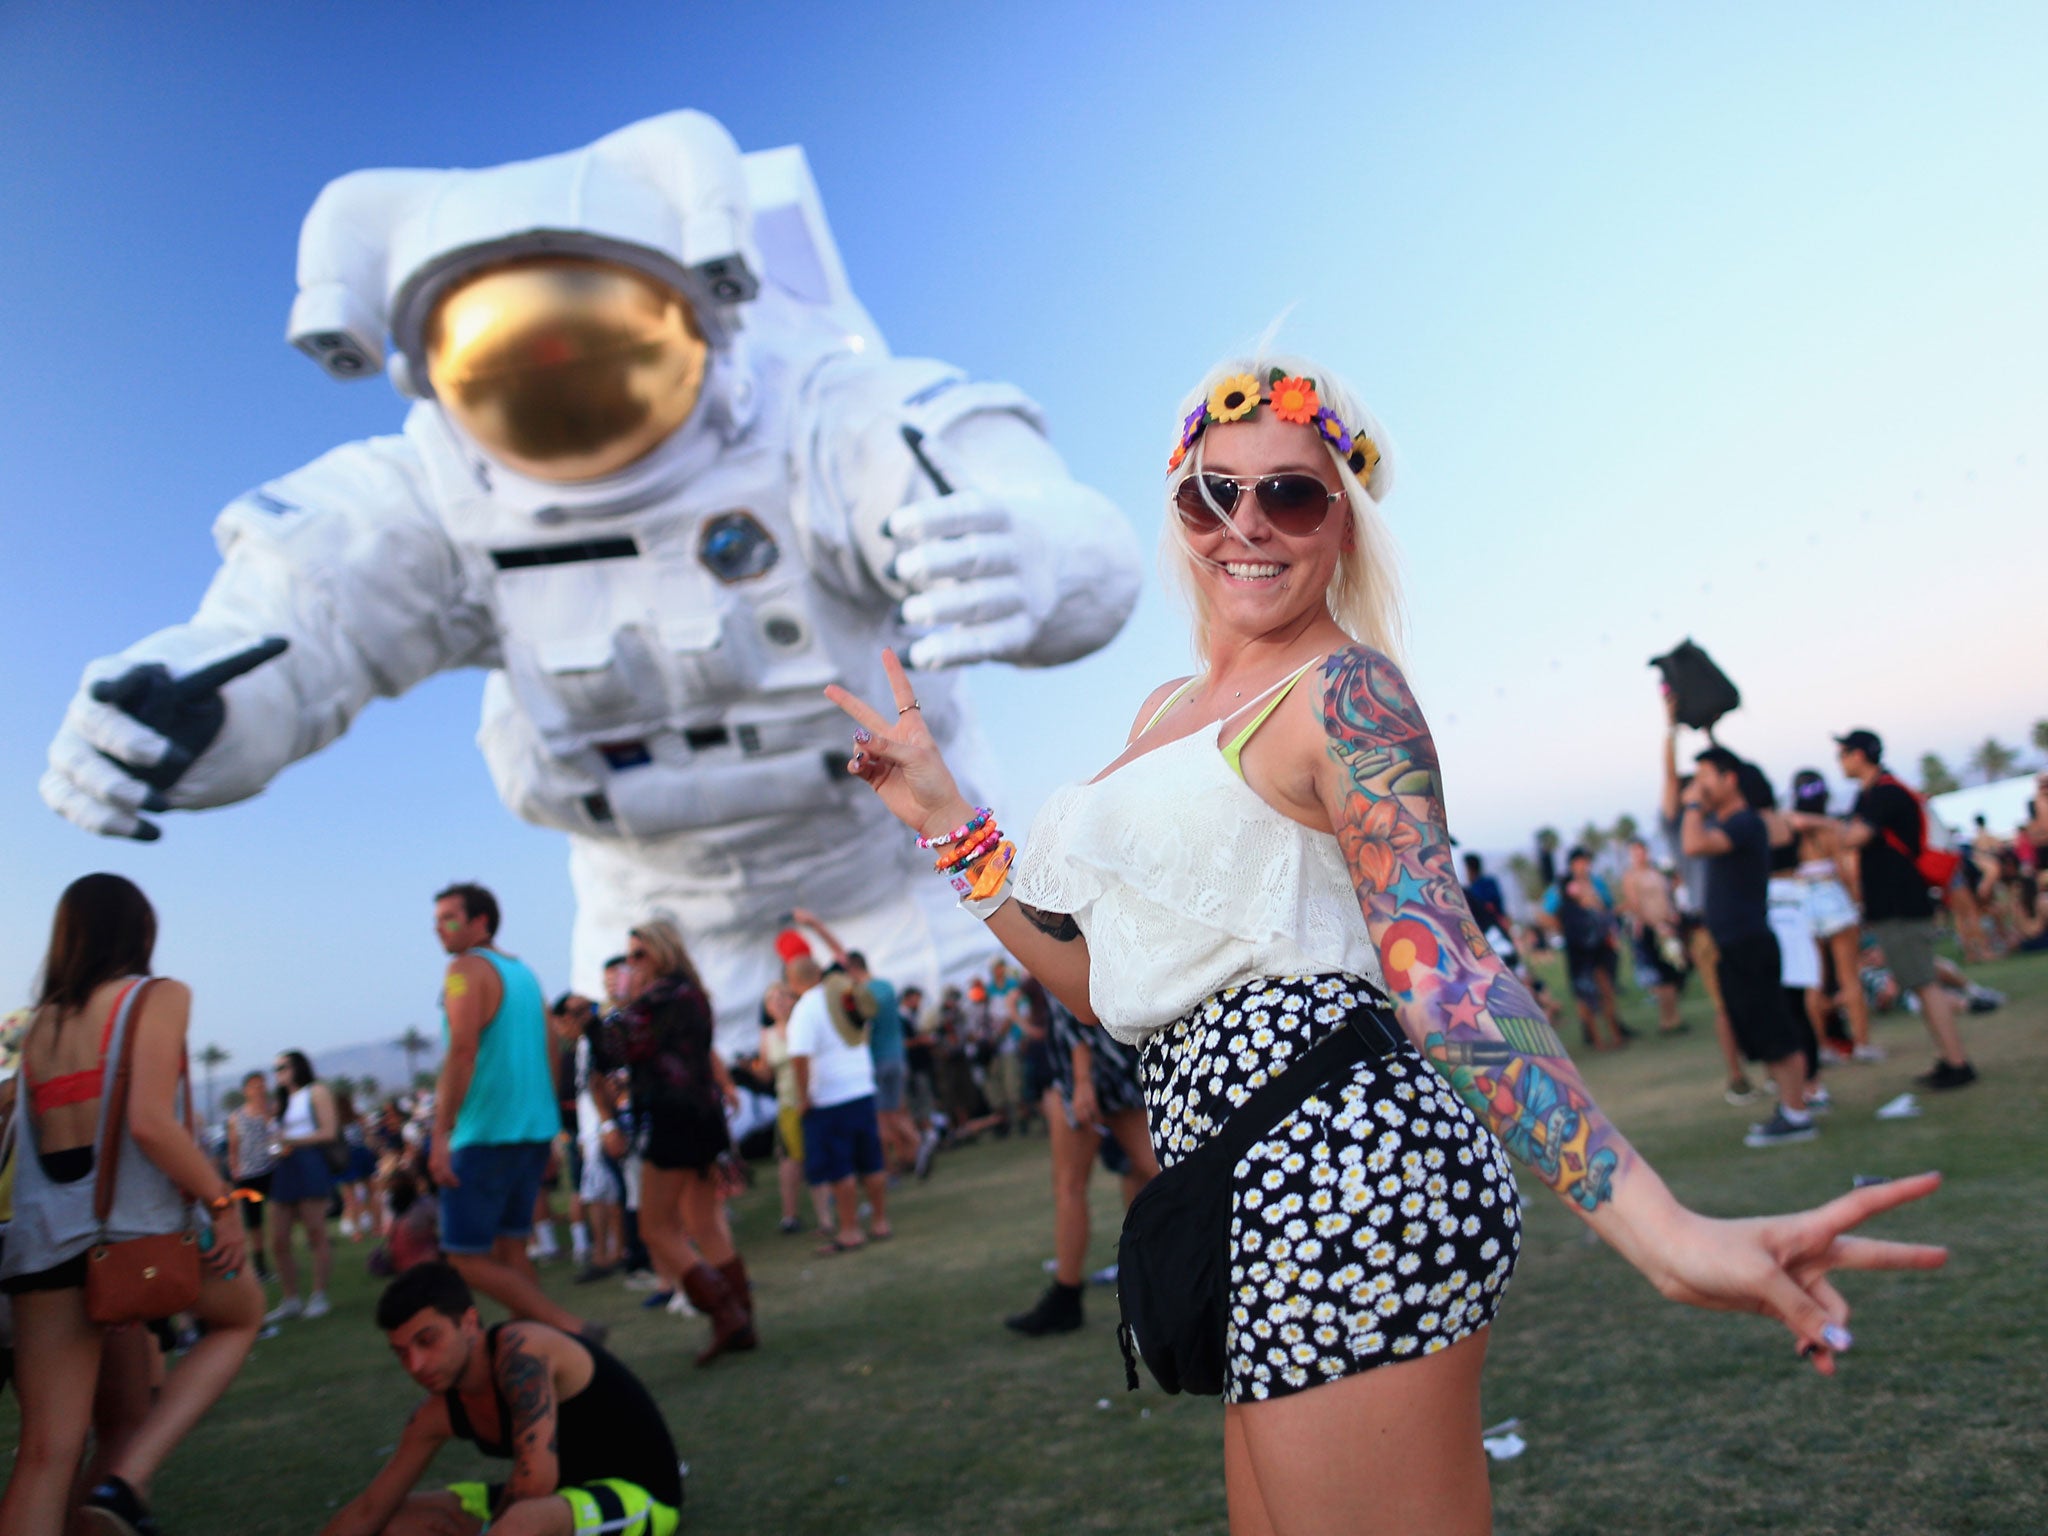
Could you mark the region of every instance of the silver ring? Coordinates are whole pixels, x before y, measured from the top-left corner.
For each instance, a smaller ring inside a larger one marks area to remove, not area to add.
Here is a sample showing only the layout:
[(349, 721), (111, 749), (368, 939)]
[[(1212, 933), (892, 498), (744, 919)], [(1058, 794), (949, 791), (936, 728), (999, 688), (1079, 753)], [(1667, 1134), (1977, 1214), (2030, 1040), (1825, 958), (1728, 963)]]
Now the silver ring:
[(914, 698), (909, 704), (901, 708), (900, 713), (907, 713), (913, 711), (921, 711), (921, 703)]

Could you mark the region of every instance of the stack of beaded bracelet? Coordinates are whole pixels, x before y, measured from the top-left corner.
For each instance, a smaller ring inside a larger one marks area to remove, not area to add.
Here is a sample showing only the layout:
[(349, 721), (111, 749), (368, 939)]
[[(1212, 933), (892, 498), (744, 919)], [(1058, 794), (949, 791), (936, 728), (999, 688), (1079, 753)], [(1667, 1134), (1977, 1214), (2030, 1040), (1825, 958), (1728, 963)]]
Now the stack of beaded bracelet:
[(976, 807), (969, 819), (949, 833), (942, 836), (918, 836), (917, 847), (926, 850), (942, 849), (955, 846), (972, 834), (981, 830), (993, 820), (992, 811), (986, 807)]
[(964, 900), (985, 900), (1002, 887), (1015, 853), (1014, 845), (1004, 839), (988, 807), (977, 807), (972, 815), (948, 835), (918, 838), (919, 847), (939, 852), (934, 869), (947, 877), (955, 890)]

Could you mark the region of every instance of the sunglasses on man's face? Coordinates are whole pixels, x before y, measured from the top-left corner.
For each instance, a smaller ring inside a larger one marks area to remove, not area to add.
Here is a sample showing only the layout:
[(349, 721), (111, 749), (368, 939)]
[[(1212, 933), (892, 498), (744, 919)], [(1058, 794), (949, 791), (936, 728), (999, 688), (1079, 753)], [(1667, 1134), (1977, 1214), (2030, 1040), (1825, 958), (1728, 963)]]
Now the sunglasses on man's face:
[(1191, 533), (1210, 533), (1222, 524), (1219, 514), (1234, 514), (1242, 491), (1249, 489), (1266, 519), (1281, 534), (1298, 537), (1314, 534), (1322, 525), (1330, 506), (1344, 494), (1330, 489), (1319, 479), (1304, 472), (1288, 472), (1252, 478), (1206, 473), (1188, 476), (1175, 491), (1175, 507)]

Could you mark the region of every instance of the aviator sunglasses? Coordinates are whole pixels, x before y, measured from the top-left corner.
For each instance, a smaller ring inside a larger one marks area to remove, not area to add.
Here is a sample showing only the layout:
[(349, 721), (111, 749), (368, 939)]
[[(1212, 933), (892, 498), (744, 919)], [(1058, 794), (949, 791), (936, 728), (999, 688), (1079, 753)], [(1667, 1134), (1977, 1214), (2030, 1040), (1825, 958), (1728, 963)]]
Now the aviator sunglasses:
[(1217, 509), (1226, 515), (1235, 512), (1241, 492), (1249, 487), (1267, 521), (1281, 534), (1298, 537), (1314, 534), (1323, 523), (1331, 503), (1343, 497), (1343, 491), (1330, 491), (1322, 481), (1306, 472), (1285, 472), (1251, 479), (1207, 472), (1189, 476), (1176, 488), (1175, 503), (1182, 521), (1193, 532), (1209, 532), (1221, 524)]

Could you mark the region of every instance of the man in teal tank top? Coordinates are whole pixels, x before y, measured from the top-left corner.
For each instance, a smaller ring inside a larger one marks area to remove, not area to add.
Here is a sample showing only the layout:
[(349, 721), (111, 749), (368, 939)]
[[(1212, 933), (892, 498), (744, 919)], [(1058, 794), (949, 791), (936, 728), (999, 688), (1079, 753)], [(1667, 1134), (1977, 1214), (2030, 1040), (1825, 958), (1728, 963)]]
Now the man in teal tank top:
[(479, 884), (453, 884), (435, 896), (435, 933), (451, 959), (444, 981), (443, 1010), (447, 1049), (437, 1086), (430, 1170), (439, 1188), (442, 1249), (466, 1281), (520, 1318), (535, 1320), (572, 1334), (592, 1333), (582, 1320), (546, 1298), (526, 1250), (536, 1202), (559, 1117), (542, 989), (528, 966), (495, 948), (500, 909), (491, 893)]

